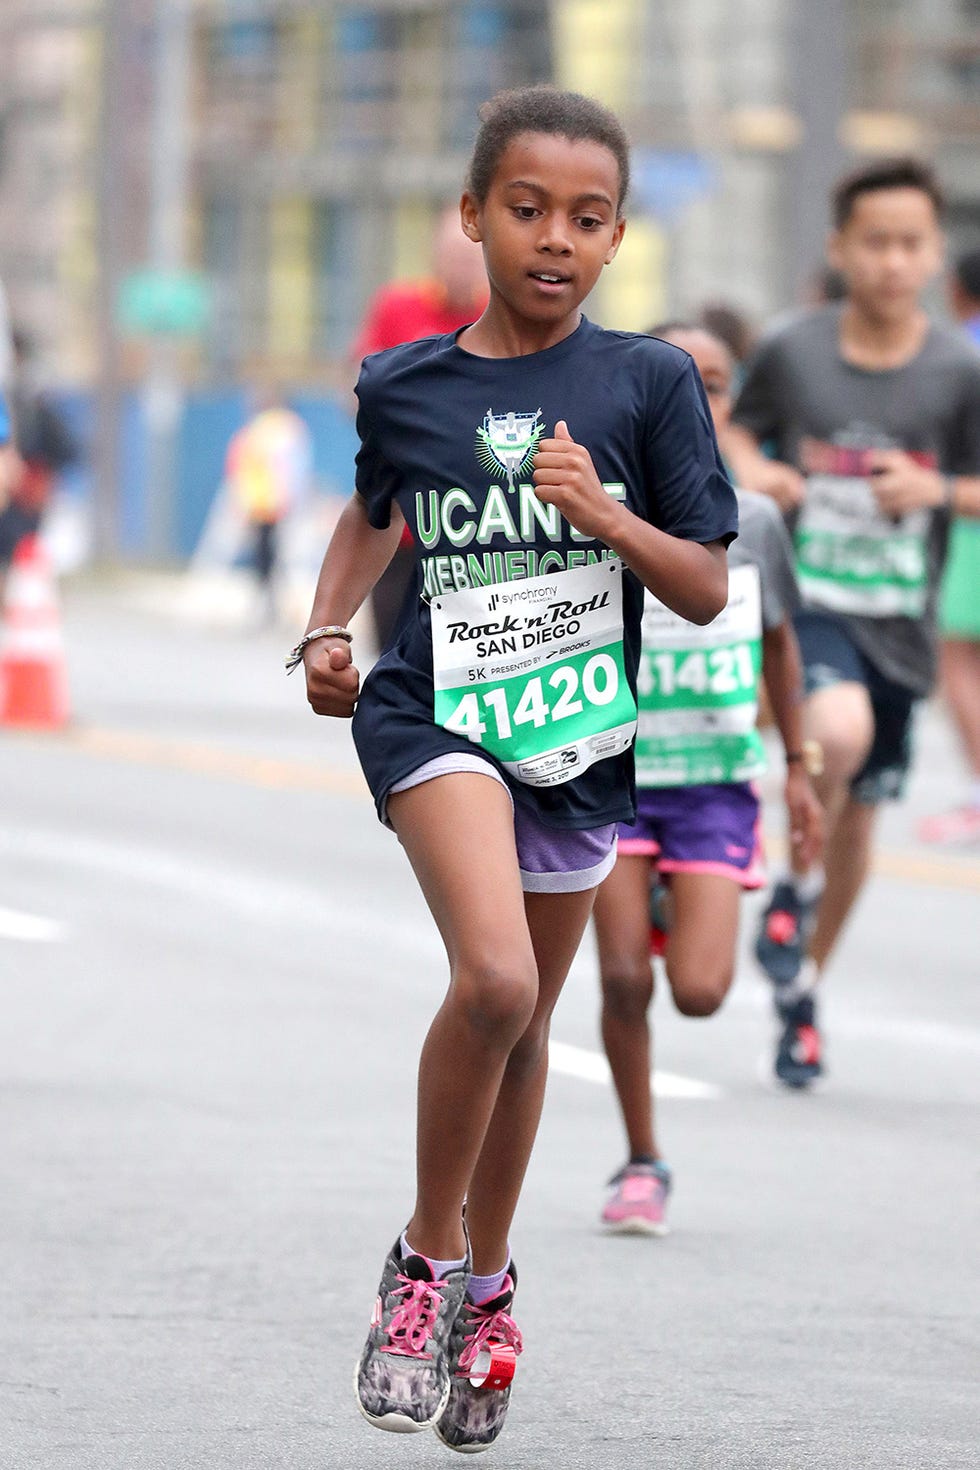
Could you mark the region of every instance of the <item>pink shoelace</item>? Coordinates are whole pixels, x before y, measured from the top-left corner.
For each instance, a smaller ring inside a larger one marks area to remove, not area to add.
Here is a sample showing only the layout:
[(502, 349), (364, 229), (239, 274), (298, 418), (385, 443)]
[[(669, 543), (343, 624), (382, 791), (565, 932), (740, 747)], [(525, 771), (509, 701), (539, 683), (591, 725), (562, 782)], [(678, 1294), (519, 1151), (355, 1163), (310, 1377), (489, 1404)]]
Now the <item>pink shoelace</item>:
[(504, 1310), (487, 1311), (471, 1303), (466, 1303), (466, 1309), (476, 1330), (465, 1337), (465, 1345), (460, 1355), (458, 1370), (459, 1375), (467, 1377), (477, 1358), (491, 1340), (512, 1346), (516, 1355), (523, 1351), (522, 1335), (516, 1323)]
[(396, 1279), (404, 1284), (392, 1292), (391, 1296), (401, 1296), (403, 1300), (393, 1313), (388, 1331), (389, 1344), (380, 1348), (382, 1352), (418, 1358), (430, 1358), (431, 1354), (424, 1351), (425, 1344), (429, 1337), (442, 1303), (439, 1289), (447, 1286), (448, 1282), (416, 1280), (399, 1274)]

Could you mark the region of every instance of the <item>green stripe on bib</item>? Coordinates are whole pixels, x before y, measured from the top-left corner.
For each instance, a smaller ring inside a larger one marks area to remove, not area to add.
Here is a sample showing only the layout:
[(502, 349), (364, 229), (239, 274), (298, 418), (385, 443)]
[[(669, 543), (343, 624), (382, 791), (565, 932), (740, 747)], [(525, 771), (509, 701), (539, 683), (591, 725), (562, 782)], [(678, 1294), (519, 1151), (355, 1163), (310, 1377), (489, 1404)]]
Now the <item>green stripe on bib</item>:
[(637, 680), (639, 708), (636, 748), (637, 783), (645, 787), (731, 783), (753, 779), (765, 769), (764, 749), (755, 727), (758, 709), (758, 687), (762, 661), (760, 580), (757, 566), (747, 565), (729, 570), (729, 603), (716, 620), (704, 628), (684, 621), (648, 593), (644, 611), (643, 646)]

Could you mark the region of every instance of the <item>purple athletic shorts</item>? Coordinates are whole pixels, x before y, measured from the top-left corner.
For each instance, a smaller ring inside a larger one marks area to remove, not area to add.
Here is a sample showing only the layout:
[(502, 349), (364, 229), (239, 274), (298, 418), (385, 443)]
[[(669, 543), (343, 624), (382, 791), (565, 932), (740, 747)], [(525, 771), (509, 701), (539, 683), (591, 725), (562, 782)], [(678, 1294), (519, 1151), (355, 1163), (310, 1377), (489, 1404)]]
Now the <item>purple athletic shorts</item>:
[(636, 823), (619, 825), (619, 854), (655, 857), (660, 871), (710, 873), (732, 878), (746, 889), (757, 889), (766, 883), (761, 844), (759, 799), (752, 782), (639, 789)]
[[(515, 804), (511, 797), (514, 814), (515, 837), (522, 887), (525, 892), (565, 893), (582, 891), (598, 886), (615, 865), (617, 827), (614, 823), (591, 829), (558, 830), (547, 827), (526, 809)], [(502, 776), (487, 759), (465, 753), (438, 757), (425, 763), (393, 786), (388, 795), (409, 789), (440, 776), (460, 772), (473, 772), (497, 780), (511, 794)], [(389, 825), (386, 813), (383, 820)]]

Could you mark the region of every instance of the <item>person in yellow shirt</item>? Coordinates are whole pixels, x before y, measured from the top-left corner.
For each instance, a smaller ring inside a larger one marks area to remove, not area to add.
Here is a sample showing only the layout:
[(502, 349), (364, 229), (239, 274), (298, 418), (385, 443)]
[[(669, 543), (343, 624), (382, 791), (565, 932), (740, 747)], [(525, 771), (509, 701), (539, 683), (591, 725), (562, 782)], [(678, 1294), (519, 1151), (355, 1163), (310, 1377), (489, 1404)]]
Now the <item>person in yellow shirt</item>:
[(311, 436), (303, 418), (270, 393), (253, 417), (231, 438), (226, 457), (225, 475), (234, 503), (251, 530), (253, 565), (259, 582), (264, 618), (271, 622), (275, 617), (275, 576), (279, 550), (279, 527), (308, 491), (311, 475)]

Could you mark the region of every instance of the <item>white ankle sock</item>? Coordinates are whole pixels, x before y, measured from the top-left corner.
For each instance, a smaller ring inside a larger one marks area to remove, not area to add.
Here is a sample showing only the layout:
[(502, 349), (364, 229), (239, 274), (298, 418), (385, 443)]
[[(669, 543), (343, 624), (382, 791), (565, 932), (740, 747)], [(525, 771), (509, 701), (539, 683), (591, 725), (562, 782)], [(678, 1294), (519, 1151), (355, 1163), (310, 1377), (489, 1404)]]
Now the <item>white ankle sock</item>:
[(778, 1001), (781, 1006), (791, 1005), (797, 1001), (811, 994), (816, 988), (820, 977), (816, 962), (811, 958), (807, 958), (803, 961), (796, 979), (786, 986), (778, 986)]
[(800, 875), (788, 870), (781, 875), (780, 881), (790, 885), (795, 891), (799, 899), (805, 903), (813, 902), (821, 895), (824, 885), (824, 873), (822, 868), (816, 867), (809, 870), (806, 874)]
[(467, 1296), (474, 1305), (481, 1305), (499, 1295), (501, 1291), (508, 1272), (509, 1260), (509, 1249), (508, 1251), (508, 1262), (500, 1271), (488, 1276), (471, 1276), (467, 1288)]
[(461, 1270), (466, 1264), (466, 1259), (445, 1261), (428, 1257), (422, 1252), (415, 1249), (407, 1240), (407, 1236), (403, 1232), (400, 1243), (403, 1259), (409, 1255), (418, 1255), (427, 1261), (433, 1273), (433, 1279), (437, 1280), (441, 1279), (449, 1272)]

